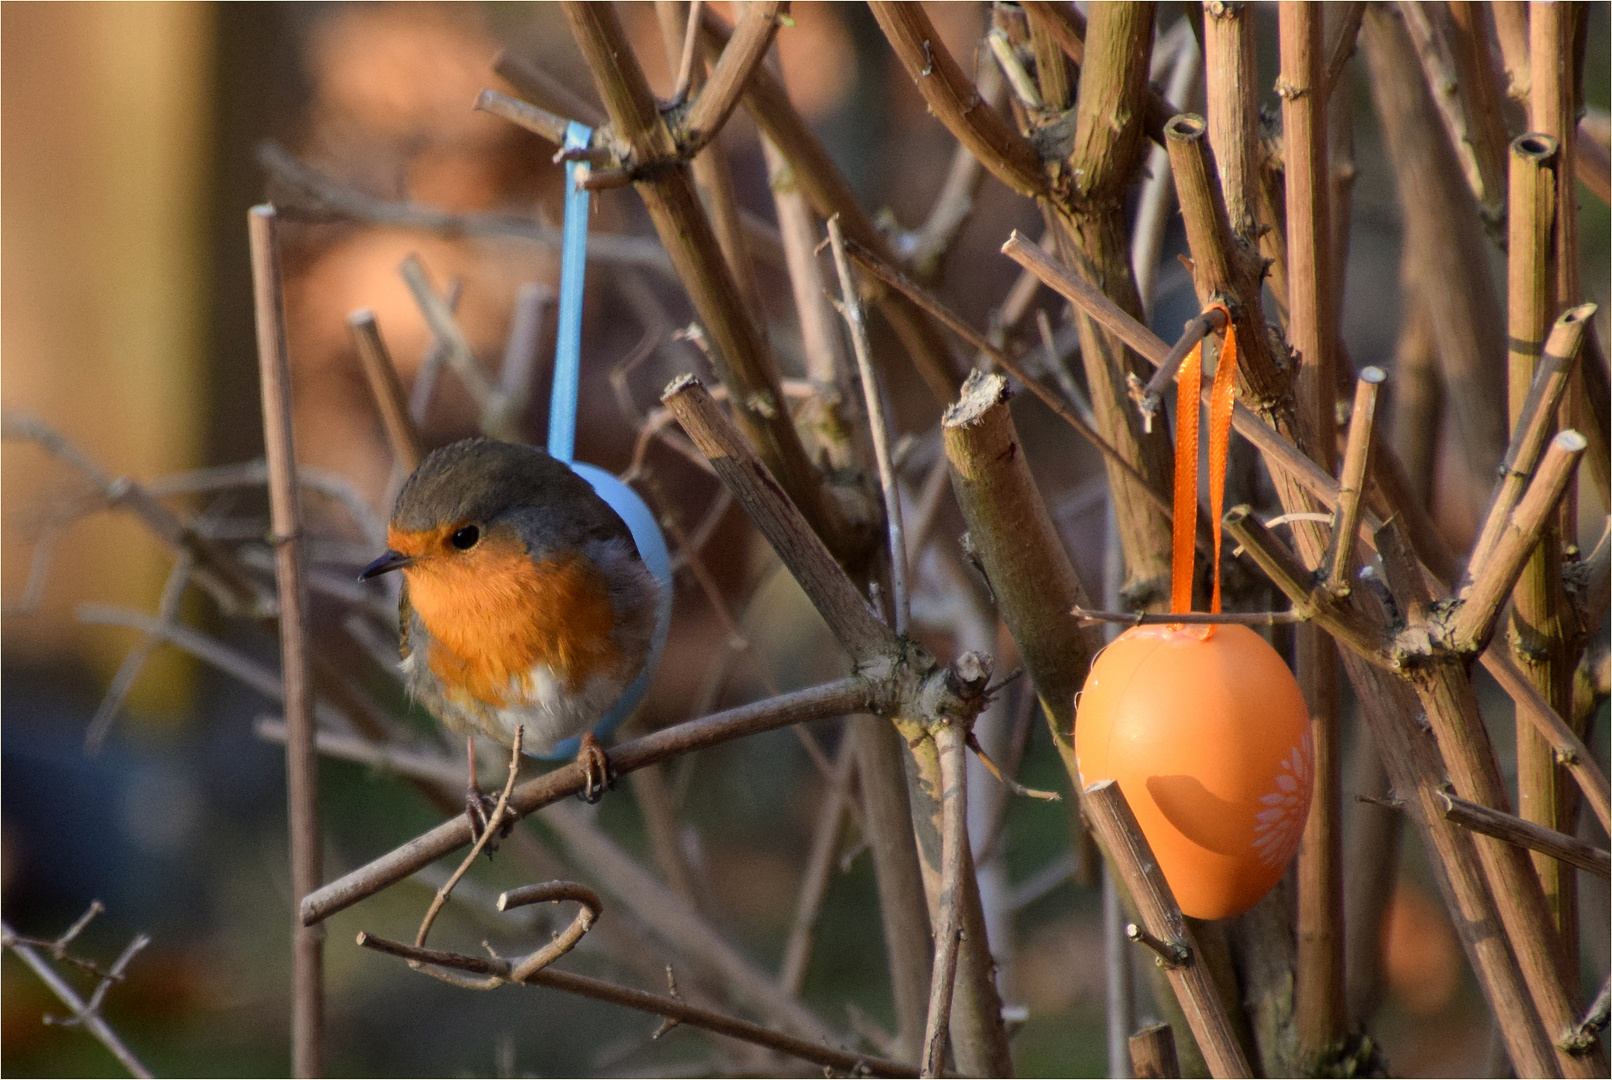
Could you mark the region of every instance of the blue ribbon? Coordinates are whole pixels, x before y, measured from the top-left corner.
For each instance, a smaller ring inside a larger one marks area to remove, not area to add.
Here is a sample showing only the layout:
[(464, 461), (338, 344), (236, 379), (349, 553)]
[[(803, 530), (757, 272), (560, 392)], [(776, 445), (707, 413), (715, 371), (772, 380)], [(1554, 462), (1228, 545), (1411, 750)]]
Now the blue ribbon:
[[(578, 183), (578, 172), (586, 163), (572, 160), (565, 163), (565, 195), (555, 368), (553, 378), (547, 448), (552, 457), (568, 463), (573, 462), (578, 401), (583, 302), (590, 192)], [(592, 129), (573, 120), (566, 131), (565, 150), (586, 149), (591, 141)]]

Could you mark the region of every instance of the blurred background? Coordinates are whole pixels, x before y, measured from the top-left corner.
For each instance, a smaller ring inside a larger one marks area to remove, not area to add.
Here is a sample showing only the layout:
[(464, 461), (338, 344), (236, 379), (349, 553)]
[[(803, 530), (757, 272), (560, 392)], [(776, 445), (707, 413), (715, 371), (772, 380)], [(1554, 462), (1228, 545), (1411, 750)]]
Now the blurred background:
[[(345, 322), (353, 308), (372, 308), (410, 389), (433, 342), (397, 268), (412, 253), (438, 289), (457, 296), (457, 315), (479, 357), (502, 356), (523, 285), (556, 286), (558, 254), (530, 224), (559, 225), (562, 176), (548, 144), (470, 106), (483, 86), (513, 92), (491, 70), (499, 50), (539, 65), (590, 101), (592, 88), (559, 9), (548, 4), (40, 4), (0, 3), (0, 403), (51, 427), (108, 478), (131, 476), (238, 540), (267, 530), (261, 491), (200, 483), (194, 470), (252, 461), (262, 453), (244, 211), (268, 197), (281, 205), (299, 460), (329, 481), (308, 499), (321, 567), (334, 580), (367, 560), (398, 479)], [(137, 670), (96, 754), (84, 739), (138, 633), (81, 619), (83, 604), (157, 613), (173, 559), (131, 513), (112, 511), (85, 473), (33, 442), (7, 439), (0, 462), (3, 592), (3, 908), (20, 933), (54, 938), (96, 898), (108, 905), (74, 950), (107, 962), (140, 930), (154, 938), (107, 1000), (106, 1015), (158, 1074), (264, 1075), (288, 1070), (289, 897), (281, 748), (254, 733), (276, 703), (178, 649), (158, 645)], [(446, 987), (351, 945), (358, 928), (404, 938), (430, 892), (408, 881), (331, 921), (326, 955), (333, 1074), (552, 1075), (708, 1072), (738, 1067), (715, 1040), (683, 1029), (653, 1043), (654, 1019), (532, 988), (478, 995)], [(778, 966), (824, 785), (801, 742), (785, 731), (706, 752), (667, 768), (659, 795), (623, 783), (592, 821), (650, 860), (642, 799), (671, 799), (701, 909), (765, 969)], [(713, 482), (672, 453), (655, 453), (655, 475), (686, 528), (709, 527), (702, 555), (751, 648), (745, 656), (693, 578), (681, 575), (672, 641), (638, 724), (647, 729), (842, 674), (843, 660), (810, 607), (738, 511), (722, 513)], [(862, 5), (797, 2), (776, 47), (786, 87), (869, 209), (910, 230), (927, 218), (956, 146), (924, 106)], [(1027, 1010), (1014, 1052), (1025, 1075), (1099, 1075), (1105, 1066), (1099, 899), (1070, 861), (1067, 809), (1014, 799), (995, 854), (1012, 915), (1002, 954), (1006, 1000)], [(578, 458), (620, 471), (631, 463), (638, 424), (670, 377), (707, 362), (672, 332), (693, 317), (635, 194), (629, 188), (595, 195), (593, 230), (642, 239), (624, 258), (590, 265)], [(1493, 1053), (1483, 1005), (1415, 841), (1407, 841), (1385, 934), (1386, 994), (1370, 1027), (1402, 1075), (1483, 1075)], [(1359, 61), (1352, 64), (1357, 165), (1344, 332), (1354, 362), (1394, 367), (1402, 304), (1399, 209)], [(847, 827), (803, 994), (831, 1026), (892, 1024), (871, 862)], [(392, 775), (330, 761), (321, 771), (330, 872), (339, 874), (436, 823), (439, 811)], [(1026, 394), (1014, 416), (1084, 579), (1101, 581), (1105, 487), (1096, 455)], [(936, 272), (935, 290), (976, 327), (985, 327), (1018, 275), (997, 249), (1013, 227), (1039, 235), (1036, 209), (986, 177), (969, 220)], [(7, 952), (0, 1069), (13, 1075), (86, 1075), (115, 1065), (83, 1032), (40, 1022), (62, 1008)], [(765, 231), (774, 217), (757, 130), (740, 111), (721, 136), (741, 206)], [(170, 604), (182, 622), (263, 664), (276, 660), (273, 628), (231, 618), (195, 590)], [(799, 339), (783, 266), (756, 258), (757, 288), (786, 377), (801, 376)], [(1169, 230), (1151, 320), (1167, 340), (1196, 309), (1178, 225)], [(915, 376), (887, 387), (915, 469), (935, 459), (937, 404)], [(1428, 477), (1440, 526), (1462, 551), (1482, 510), (1446, 452)], [(1023, 782), (1064, 789), (1068, 781), (1020, 689), (1003, 706), (1024, 737)], [(1607, 974), (1606, 882), (1582, 873), (1584, 982), (1593, 994)], [(473, 402), (443, 374), (421, 424), (429, 447), (475, 433)], [(1586, 292), (1606, 309), (1609, 223), (1605, 204), (1580, 198)], [(652, 5), (621, 4), (621, 14), (657, 95), (673, 84)], [(954, 55), (969, 56), (990, 13), (977, 4), (926, 4)], [(332, 632), (320, 645), (404, 716), (408, 706), (350, 636)], [(1596, 3), (1589, 25), (1588, 104), (1607, 110), (1608, 6)], [(553, 305), (543, 307), (537, 385), (521, 426), (541, 441)], [(658, 990), (602, 944), (577, 952), (577, 967)], [(1274, 9), (1258, 6), (1262, 85), (1274, 83)], [(455, 912), (443, 925), (467, 943), (511, 930)], [(503, 858), (477, 871), (488, 891), (523, 879)], [(963, 525), (946, 499), (935, 534), (953, 543)], [(924, 638), (943, 657), (969, 647), (933, 629)], [(1589, 742), (1604, 764), (1609, 740), (1603, 706)], [(1595, 533), (1607, 510), (1586, 493), (1580, 507)], [(455, 228), (397, 225), (442, 210)], [(1495, 741), (1509, 755), (1509, 711), (1500, 708)], [(1179, 5), (1159, 5), (1161, 36), (1181, 17)], [(1062, 326), (1062, 307), (1044, 292), (1034, 302)], [(879, 323), (874, 349), (900, 348)], [(838, 723), (814, 732), (832, 753)]]

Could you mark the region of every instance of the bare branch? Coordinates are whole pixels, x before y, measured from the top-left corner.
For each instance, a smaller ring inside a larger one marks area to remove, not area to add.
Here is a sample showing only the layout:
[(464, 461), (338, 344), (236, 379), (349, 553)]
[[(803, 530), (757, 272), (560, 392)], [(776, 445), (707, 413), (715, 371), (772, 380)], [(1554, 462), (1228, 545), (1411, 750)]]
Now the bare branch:
[(57, 998), (71, 1010), (74, 1017), (135, 1077), (148, 1078), (153, 1075), (128, 1048), (116, 1031), (64, 980), (49, 965), (33, 948), (24, 943), (8, 924), (0, 922), (0, 934), (4, 934), (2, 943), (24, 962)]
[[(647, 993), (599, 980), (546, 968), (530, 975), (528, 985), (542, 986), (629, 1008), (790, 1054), (803, 1060), (852, 1073), (865, 1070), (872, 1075), (898, 1077), (917, 1075), (916, 1067), (869, 1055), (842, 1051), (692, 1005), (679, 998)], [(501, 964), (490, 959), (432, 950), (422, 950), (369, 935), (359, 935), (359, 945), (424, 964), (455, 968), (476, 974), (500, 976)]]
[(374, 399), (381, 414), (394, 459), (405, 472), (412, 472), (424, 456), (418, 433), (408, 410), (408, 403), (394, 364), (382, 338), (373, 313), (368, 309), (357, 309), (348, 316), (348, 325), (361, 360)]
[(910, 619), (910, 602), (908, 592), (908, 563), (899, 487), (891, 460), (890, 438), (881, 397), (872, 364), (863, 313), (857, 288), (846, 253), (846, 242), (837, 216), (828, 220), (828, 230), (841, 287), (841, 299), (837, 306), (848, 327), (857, 363), (883, 496), (888, 535), (895, 633), (905, 635)]
[[(722, 51), (704, 87), (679, 124), (679, 152), (691, 158), (712, 141), (738, 103), (749, 81), (763, 60), (777, 31), (780, 17), (787, 13), (788, 4), (779, 0), (761, 0), (746, 4), (729, 41)], [(695, 39), (694, 29), (698, 26), (700, 5), (696, 2), (690, 11), (688, 40), (690, 47)]]
[[(855, 677), (784, 695), (664, 729), (610, 749), (610, 762), (618, 775), (695, 750), (786, 725), (880, 707), (878, 686)], [(400, 847), (303, 898), (299, 911), (304, 924), (312, 925), (405, 877), (471, 841), (470, 825), (461, 813)], [(584, 789), (586, 778), (582, 766), (572, 763), (516, 787), (510, 798), (510, 812), (520, 817)]]
[(965, 750), (962, 730), (950, 724), (939, 727), (934, 733), (940, 757), (942, 784), (940, 913), (935, 932), (935, 952), (921, 1070), (921, 1077), (938, 1077), (944, 1074), (953, 991), (959, 955), (959, 938), (962, 931), (962, 875), (968, 862), (968, 849)]
[[(281, 673), (287, 721), (287, 800), (290, 814), (292, 895), (300, 898), (314, 891), (322, 881), (323, 859), (318, 797), (318, 764), (314, 741), (314, 703), (309, 651), (309, 612), (302, 543), (302, 523), (292, 431), (292, 399), (275, 209), (258, 205), (248, 215), (265, 442), (280, 618)], [(324, 990), (322, 966), (323, 935), (294, 921), (292, 929), (293, 958), (292, 1051), (294, 1071), (303, 1076), (322, 1075), (324, 1052)]]
[[(257, 160), (285, 189), (290, 204), (284, 211), (290, 217), (302, 207), (368, 223), (420, 229), (449, 236), (505, 237), (531, 242), (556, 250), (560, 247), (560, 228), (546, 223), (512, 215), (481, 213), (456, 213), (414, 203), (385, 200), (352, 190), (300, 162), (272, 139), (258, 146)], [(667, 274), (672, 267), (661, 245), (654, 239), (596, 232), (588, 236), (588, 252), (591, 260), (637, 266)]]
[(1195, 940), (1117, 782), (1107, 779), (1085, 788), (1082, 803), (1106, 851), (1110, 862), (1131, 894), (1143, 922), (1141, 929), (1163, 944), (1174, 961), (1164, 967), (1214, 1077), (1245, 1077), (1253, 1075), (1237, 1040)]
[(1612, 854), (1577, 838), (1445, 793), (1442, 797), (1446, 806), (1445, 816), (1459, 825), (1553, 857), (1606, 878), (1612, 875)]

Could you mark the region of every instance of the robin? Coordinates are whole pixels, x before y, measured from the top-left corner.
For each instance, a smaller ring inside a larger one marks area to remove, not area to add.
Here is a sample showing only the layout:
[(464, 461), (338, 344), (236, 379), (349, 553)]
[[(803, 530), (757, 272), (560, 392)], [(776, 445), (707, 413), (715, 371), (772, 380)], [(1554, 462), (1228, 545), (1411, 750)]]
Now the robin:
[(539, 448), (477, 438), (441, 447), (427, 456), (400, 490), (389, 522), (386, 552), (362, 571), (360, 581), (401, 569), (400, 649), (407, 687), (448, 729), (466, 736), (471, 769), (466, 809), (477, 832), (484, 826), (487, 801), (476, 782), (473, 735), (481, 734), (510, 747), (520, 726), (525, 752), (539, 757), (567, 738), (582, 734), (578, 760), (587, 771), (586, 800), (596, 802), (609, 780), (607, 760), (591, 730), (644, 668), (650, 651), (660, 587), (644, 563), (628, 526), (580, 475)]

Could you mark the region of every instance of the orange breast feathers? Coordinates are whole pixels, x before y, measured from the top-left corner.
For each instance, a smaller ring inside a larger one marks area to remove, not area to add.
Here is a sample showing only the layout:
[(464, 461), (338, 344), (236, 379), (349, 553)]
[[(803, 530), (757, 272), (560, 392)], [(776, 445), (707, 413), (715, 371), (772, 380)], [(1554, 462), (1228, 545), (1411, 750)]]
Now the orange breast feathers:
[(423, 533), (389, 531), (388, 546), (417, 560), (405, 568), (410, 603), (433, 639), (425, 660), (450, 694), (457, 691), (495, 708), (509, 705), (512, 694), (532, 690), (532, 671), (537, 664), (546, 665), (567, 691), (578, 692), (595, 672), (619, 661), (619, 651), (611, 641), (614, 614), (607, 581), (596, 567), (576, 554), (534, 563), (515, 534), (494, 529), (469, 551), (454, 550), (446, 541), (454, 526)]

